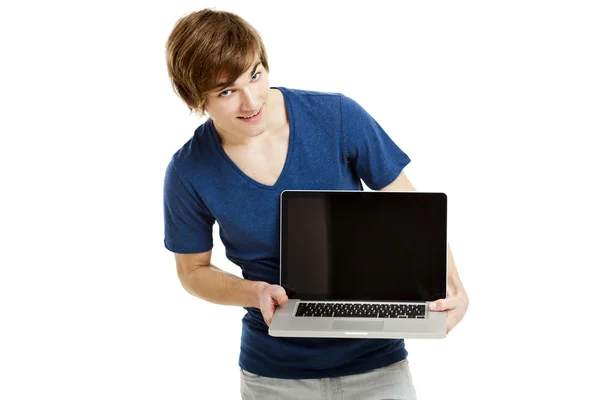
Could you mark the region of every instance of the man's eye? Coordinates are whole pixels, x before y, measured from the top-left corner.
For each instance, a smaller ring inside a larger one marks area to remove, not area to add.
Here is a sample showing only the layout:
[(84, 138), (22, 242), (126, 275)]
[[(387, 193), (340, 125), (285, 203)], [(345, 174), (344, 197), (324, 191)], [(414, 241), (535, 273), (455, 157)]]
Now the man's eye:
[(226, 91), (222, 91), (219, 95), (221, 97), (226, 97), (231, 96), (229, 95), (233, 92), (230, 90), (224, 90)]
[(252, 80), (255, 81), (259, 79), (261, 75), (261, 72), (259, 72), (255, 73), (252, 77)]

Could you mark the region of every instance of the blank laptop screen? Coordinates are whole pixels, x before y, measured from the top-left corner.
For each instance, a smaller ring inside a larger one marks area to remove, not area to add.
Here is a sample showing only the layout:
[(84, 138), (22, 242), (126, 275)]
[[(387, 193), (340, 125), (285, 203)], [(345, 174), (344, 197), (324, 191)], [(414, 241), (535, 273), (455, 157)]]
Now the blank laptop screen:
[(443, 193), (403, 192), (318, 192), (284, 191), (281, 197), (281, 284), (287, 291), (289, 297), (307, 300), (419, 301), (432, 301), (446, 296), (447, 229), (447, 196)]

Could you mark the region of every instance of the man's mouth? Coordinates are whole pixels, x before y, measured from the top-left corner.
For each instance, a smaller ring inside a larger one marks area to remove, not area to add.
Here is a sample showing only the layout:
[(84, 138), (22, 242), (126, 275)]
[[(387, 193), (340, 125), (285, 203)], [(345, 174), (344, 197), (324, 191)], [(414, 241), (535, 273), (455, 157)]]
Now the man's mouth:
[(251, 118), (258, 114), (258, 113), (260, 110), (255, 113), (251, 115), (242, 117), (240, 117), (246, 119)]
[(245, 116), (236, 117), (243, 120), (251, 120), (255, 119), (259, 117), (261, 113), (262, 107), (260, 109), (253, 113)]

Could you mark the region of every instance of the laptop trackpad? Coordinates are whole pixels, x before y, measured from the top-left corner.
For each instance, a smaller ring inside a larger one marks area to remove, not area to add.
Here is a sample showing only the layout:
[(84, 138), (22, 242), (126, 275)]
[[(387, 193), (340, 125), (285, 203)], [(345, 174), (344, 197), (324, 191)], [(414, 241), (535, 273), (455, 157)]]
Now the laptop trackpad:
[(352, 330), (350, 331), (359, 330), (366, 330), (370, 331), (383, 330), (384, 325), (384, 321), (360, 321), (338, 320), (333, 321), (332, 329), (337, 330)]

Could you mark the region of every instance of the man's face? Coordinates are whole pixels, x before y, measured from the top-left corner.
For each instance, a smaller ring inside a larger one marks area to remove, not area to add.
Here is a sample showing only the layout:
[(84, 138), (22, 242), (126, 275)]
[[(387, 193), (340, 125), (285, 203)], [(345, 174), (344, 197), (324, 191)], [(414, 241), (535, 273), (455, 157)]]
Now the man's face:
[(240, 140), (257, 136), (264, 132), (267, 128), (268, 112), (266, 103), (268, 98), (269, 88), (268, 73), (257, 58), (250, 68), (246, 71), (232, 84), (228, 86), (224, 84), (208, 94), (205, 105), (205, 109), (212, 119), (218, 131), (229, 135), (233, 138)]

